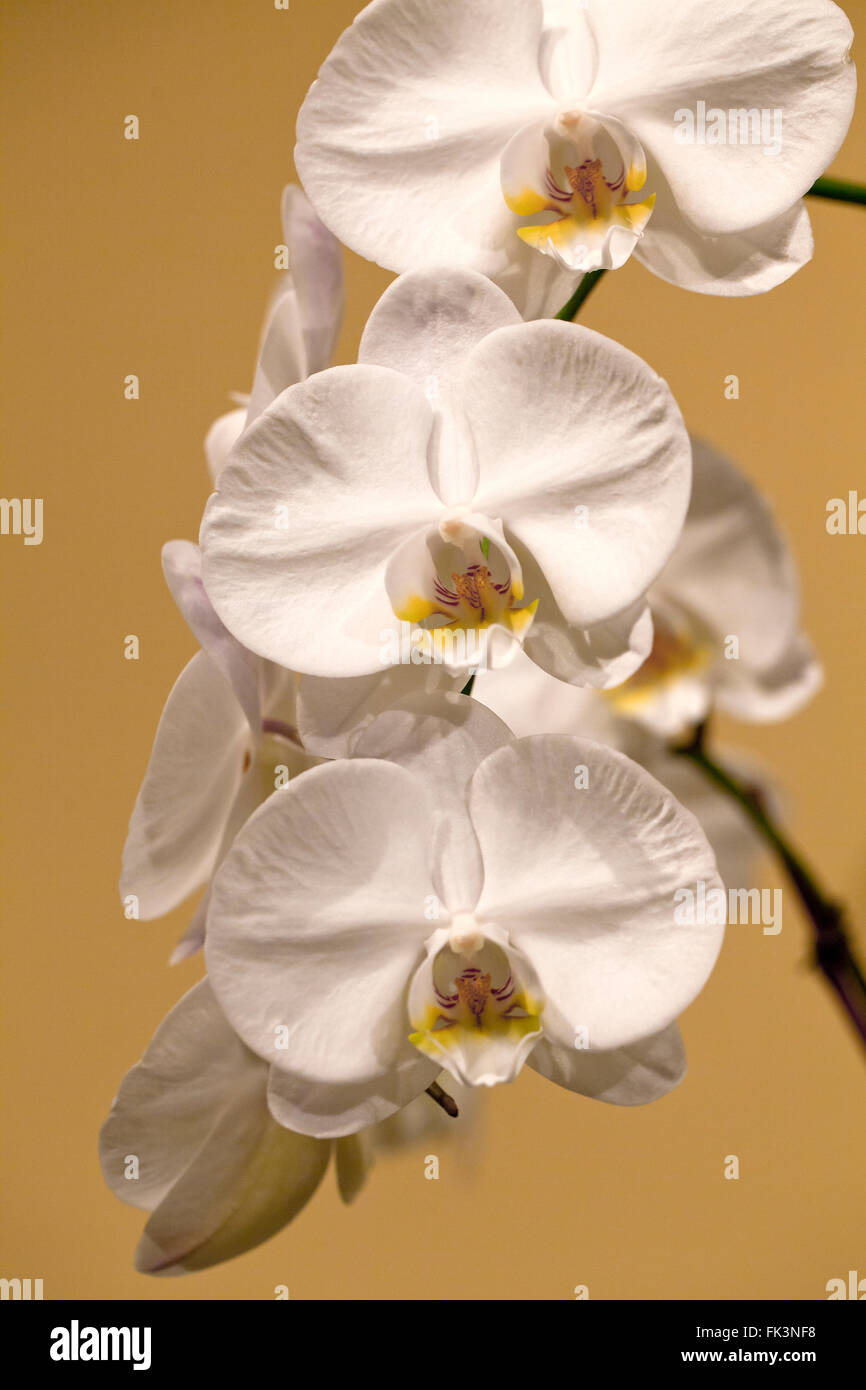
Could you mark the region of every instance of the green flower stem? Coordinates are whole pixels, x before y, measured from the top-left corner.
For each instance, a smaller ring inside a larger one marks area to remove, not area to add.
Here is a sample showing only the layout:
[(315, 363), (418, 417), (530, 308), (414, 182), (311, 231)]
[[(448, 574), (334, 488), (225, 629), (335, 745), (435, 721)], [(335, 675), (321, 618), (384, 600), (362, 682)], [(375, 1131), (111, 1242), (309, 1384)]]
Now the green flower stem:
[[(807, 192), (807, 196), (811, 196), (857, 204), (866, 204), (866, 185), (852, 181), (829, 177), (820, 177)], [(584, 303), (600, 280), (607, 272), (602, 269), (584, 275), (573, 295), (554, 317), (559, 320), (573, 321)]]
[(587, 298), (603, 276), (608, 272), (604, 270), (599, 270), (584, 275), (574, 293), (565, 305), (554, 317), (559, 320), (572, 321)]
[(866, 979), (852, 951), (847, 935), (844, 908), (826, 895), (800, 854), (770, 817), (758, 792), (735, 779), (708, 754), (704, 746), (704, 729), (700, 727), (691, 743), (671, 751), (690, 760), (723, 792), (737, 802), (784, 865), (794, 885), (814, 928), (814, 961), (837, 995), (862, 1041), (866, 1044)]
[(808, 191), (807, 196), (819, 197), (856, 204), (866, 204), (866, 186), (852, 181), (828, 177), (823, 177), (818, 179)]

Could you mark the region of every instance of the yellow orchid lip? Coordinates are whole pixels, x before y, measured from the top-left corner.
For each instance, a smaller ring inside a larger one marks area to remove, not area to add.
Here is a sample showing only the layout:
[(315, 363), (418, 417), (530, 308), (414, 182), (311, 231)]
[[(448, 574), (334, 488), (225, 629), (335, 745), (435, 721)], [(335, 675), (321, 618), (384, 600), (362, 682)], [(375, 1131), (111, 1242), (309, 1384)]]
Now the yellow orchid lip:
[(434, 615), (437, 611), (436, 605), (430, 600), (419, 594), (410, 594), (395, 610), (396, 616), (402, 621), (413, 624), (417, 624)]
[(409, 1041), (426, 1055), (435, 1060), (442, 1051), (495, 1037), (503, 1041), (516, 1044), (530, 1033), (539, 1032), (541, 1005), (517, 987), (510, 972), (501, 986), (497, 987), (492, 983), (492, 975), (471, 964), (454, 978), (455, 993), (446, 994), (434, 986), (434, 1001), (426, 1007), (415, 1031), (409, 1035)]
[(472, 914), (458, 913), (437, 939), (428, 943), (429, 957), (414, 979), (410, 992), (409, 1018), (413, 1028), (408, 1037), (413, 1046), (465, 1084), (489, 1086), (514, 1079), (542, 1032), (541, 1016), (545, 1008), (527, 962), (495, 927), (485, 928)]
[(544, 220), (516, 227), (517, 236), (526, 244), (553, 257), (565, 267), (579, 272), (621, 265), (642, 234), (655, 206), (655, 194), (639, 202), (625, 201), (645, 185), (647, 173), (646, 157), (638, 141), (620, 122), (599, 113), (575, 110), (562, 113), (551, 123), (526, 127), (511, 143), (502, 158), (502, 189), (506, 204), (520, 218), (529, 219), (544, 214)]
[(429, 550), (433, 572), (414, 588), (398, 597), (392, 596), (392, 607), (398, 620), (424, 628), (432, 644), (442, 640), (436, 634), (477, 633), (496, 627), (503, 628), (519, 641), (523, 640), (536, 614), (539, 600), (524, 605), (524, 584), (517, 559), (499, 542), (458, 518), (451, 518), (440, 524), (437, 531), (442, 544)]
[(698, 675), (711, 664), (716, 651), (712, 643), (698, 632), (695, 626), (684, 620), (673, 622), (655, 613), (653, 647), (641, 667), (621, 685), (601, 692), (617, 711), (624, 714), (638, 712), (654, 700), (660, 691), (683, 677)]
[(549, 209), (549, 202), (544, 196), (527, 185), (516, 193), (505, 192), (504, 195), (506, 203), (510, 210), (520, 217), (531, 216)]

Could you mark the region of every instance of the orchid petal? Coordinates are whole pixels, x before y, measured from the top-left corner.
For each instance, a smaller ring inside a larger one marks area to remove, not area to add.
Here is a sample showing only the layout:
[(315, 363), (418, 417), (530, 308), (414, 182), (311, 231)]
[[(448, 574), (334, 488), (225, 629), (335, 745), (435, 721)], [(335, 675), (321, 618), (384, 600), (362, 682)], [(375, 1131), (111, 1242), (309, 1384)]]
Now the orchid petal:
[(245, 1152), (243, 1166), (235, 1173), (226, 1164), (238, 1142), (237, 1115), (229, 1113), (223, 1116), (210, 1137), (207, 1149), (182, 1177), (148, 1221), (136, 1251), (135, 1266), (141, 1273), (172, 1275), (198, 1271), (245, 1253), (282, 1230), (312, 1198), (324, 1175), (330, 1156), (330, 1145), (286, 1129), (270, 1117), (260, 1097), (256, 1143)]
[(582, 629), (613, 618), (640, 598), (672, 552), (687, 509), (691, 469), (689, 444), (679, 411), (665, 383), (635, 355), (593, 331), (564, 323), (538, 322), (492, 333), (475, 348), (466, 363), (464, 387), (466, 413), (478, 452), (480, 479), (473, 510), (503, 519), (510, 535), (531, 551), (566, 622)]
[(136, 1253), (136, 1268), (145, 1273), (176, 1274), (201, 1269), (244, 1252), (281, 1229), (311, 1197), (327, 1166), (330, 1146), (281, 1129), (269, 1117), (266, 1105), (267, 1067), (240, 1043), (216, 1004), (207, 980), (195, 986), (166, 1017), (141, 1061), (125, 1078), (100, 1137), (100, 1156), (107, 1183), (119, 1197), (152, 1213)]
[(413, 665), (400, 664), (373, 675), (341, 679), (302, 676), (298, 685), (297, 708), (298, 732), (303, 745), (312, 753), (329, 758), (348, 757), (353, 739), (380, 713), (423, 687), (428, 692), (461, 688), (465, 683), (465, 673), (453, 673), (439, 665)]
[(598, 67), (598, 49), (583, 0), (544, 0), (544, 24), (539, 59), (541, 72), (545, 85), (558, 105), (565, 109), (582, 103), (593, 85)]
[[(728, 886), (750, 885), (760, 844), (757, 832), (743, 810), (715, 787), (687, 758), (671, 753), (667, 745), (635, 721), (615, 715), (609, 701), (593, 691), (571, 687), (547, 674), (522, 653), (507, 671), (484, 671), (477, 674), (472, 697), (488, 706), (506, 722), (518, 738), (540, 733), (574, 734), (617, 749), (639, 763), (696, 816), (714, 851), (722, 880)], [(736, 775), (749, 782), (759, 784), (765, 795), (769, 780), (765, 769), (736, 765)]]
[(730, 679), (720, 684), (716, 694), (716, 704), (719, 709), (741, 720), (758, 723), (782, 721), (799, 712), (822, 688), (824, 679), (822, 666), (809, 639), (803, 634), (797, 634), (781, 658), (769, 669), (755, 672), (744, 667), (730, 673)]
[(627, 1106), (647, 1104), (666, 1094), (681, 1082), (686, 1072), (686, 1056), (680, 1032), (675, 1022), (660, 1032), (624, 1047), (606, 1051), (592, 1051), (558, 1046), (545, 1039), (540, 1041), (528, 1059), (528, 1065), (554, 1083), (579, 1094), (611, 1104)]
[(210, 427), (205, 438), (204, 446), (207, 465), (212, 482), (216, 484), (227, 457), (243, 430), (246, 422), (247, 409), (246, 406), (237, 408), (218, 417)]
[(400, 271), (432, 264), (466, 265), (492, 276), (505, 267), (514, 219), (502, 200), (499, 184), (499, 155), (513, 130), (555, 107), (537, 66), (543, 19), (540, 0), (503, 6), (500, 0), (441, 0), (433, 7), (425, 0), (380, 0), (364, 9), (337, 42), (309, 92), (299, 115), (295, 160), (304, 188), (320, 215), (334, 233), (364, 257)]
[[(740, 805), (714, 785), (705, 774), (687, 758), (670, 753), (668, 747), (648, 738), (640, 760), (647, 770), (670, 790), (679, 802), (695, 815), (704, 831), (716, 857), (721, 879), (727, 889), (749, 888), (756, 885), (756, 866), (764, 846), (756, 827)], [(746, 784), (759, 787), (761, 796), (771, 805), (773, 801), (773, 788), (766, 770), (739, 755), (723, 753), (721, 759), (723, 765)]]
[(266, 320), (249, 403), (245, 420), (245, 427), (249, 426), (272, 402), (283, 390), (304, 380), (307, 375), (307, 355), (300, 312), (298, 291), (293, 283), (283, 286), (270, 307)]
[(427, 799), (416, 778), (399, 766), (367, 759), (329, 764), (309, 771), (266, 802), (240, 832), (213, 883), (206, 949), (209, 974), (223, 1009), (244, 1040), (283, 1075), (271, 1082), (288, 1105), (275, 1114), (294, 1128), (323, 1137), (338, 1137), (382, 1117), (407, 1101), (406, 1086), (420, 1094), (435, 1074), (419, 1068), (407, 1036), (404, 992), (430, 930), (425, 911), (435, 898), (431, 874), (430, 827)]
[(507, 295), (476, 271), (433, 268), (404, 274), (388, 288), (373, 310), (362, 337), (357, 361), (393, 368), (418, 381), (433, 408), (435, 421), (431, 447), (431, 481), (442, 502), (451, 507), (471, 501), (477, 483), (477, 467), (463, 421), (460, 386), (465, 357), (480, 340), (495, 329), (521, 323), (521, 317)]
[[(485, 883), (474, 917), (482, 927), (494, 922), (529, 959), (538, 975), (545, 1003), (544, 1034), (560, 1046), (571, 1047), (580, 1029), (592, 1051), (624, 1047), (666, 1027), (693, 999), (707, 979), (720, 948), (723, 926), (712, 922), (685, 926), (676, 921), (677, 893), (699, 883), (722, 892), (712, 852), (696, 820), (650, 775), (619, 753), (569, 736), (547, 736), (522, 740), (491, 754), (476, 771), (470, 791), (470, 810), (484, 859)], [(521, 806), (521, 816), (503, 817), (501, 806)]]
[(518, 739), (535, 734), (554, 733), (572, 733), (601, 742), (610, 742), (600, 720), (611, 723), (606, 703), (592, 690), (571, 685), (551, 675), (526, 653), (518, 654), (507, 669), (478, 671), (473, 687), (473, 698), (493, 711), (511, 730)]
[(555, 317), (571, 298), (583, 276), (564, 268), (551, 257), (542, 255), (515, 236), (509, 248), (509, 263), (496, 275), (495, 282), (512, 300), (525, 321)]
[[(239, 831), (268, 796), (286, 784), (286, 775), (290, 779), (319, 764), (320, 760), (284, 736), (266, 732), (250, 752), (249, 766), (245, 766), (236, 795), (227, 810), (224, 826), (212, 872), (219, 867)], [(211, 891), (208, 887), (187, 929), (170, 956), (169, 964), (177, 964), (195, 954), (204, 946)]]
[(524, 642), (524, 649), (538, 667), (561, 682), (600, 689), (618, 686), (637, 671), (651, 650), (653, 641), (653, 620), (648, 602), (643, 598), (609, 619), (588, 627), (566, 624), (548, 583), (534, 557), (524, 551), (522, 565), (527, 591), (538, 599), (538, 611)]
[(652, 220), (635, 250), (635, 258), (661, 279), (691, 291), (722, 296), (748, 296), (765, 292), (784, 282), (811, 259), (814, 247), (809, 215), (804, 203), (799, 202), (776, 218), (744, 231), (722, 235), (709, 235), (697, 231), (684, 219), (660, 175), (652, 180), (657, 192)]
[(273, 1116), (280, 1124), (291, 1127), (298, 1132), (321, 1139), (344, 1139), (385, 1121), (421, 1095), (435, 1079), (441, 1068), (416, 1052), (408, 1043), (409, 1020), (403, 1020), (407, 1052), (399, 1061), (391, 1062), (378, 1076), (343, 1084), (330, 1080), (321, 1083), (277, 1067), (271, 1067), (268, 1090), (268, 1105)]
[(295, 185), (287, 185), (282, 194), (282, 217), (285, 241), (290, 251), (290, 273), (296, 292), (305, 349), (305, 376), (330, 368), (337, 345), (345, 304), (341, 245), (319, 219), (302, 190)]
[[(215, 1128), (226, 1113), (234, 1115), (238, 1135), (223, 1155), (226, 1170), (243, 1166), (249, 1148), (266, 1116), (264, 1101), (268, 1068), (242, 1044), (220, 1009), (206, 979), (187, 992), (161, 1023), (140, 1062), (126, 1074), (100, 1135), (100, 1158), (106, 1183), (121, 1200), (153, 1212), (191, 1165), (196, 1166)], [(217, 1155), (211, 1150), (207, 1161), (213, 1165)]]
[[(588, 0), (588, 17), (598, 43), (599, 65), (590, 98), (593, 106), (620, 117), (631, 128), (660, 167), (685, 218), (706, 235), (739, 233), (782, 216), (802, 197), (833, 160), (848, 130), (857, 80), (848, 52), (854, 35), (844, 12), (828, 0), (731, 0), (721, 9), (702, 0), (680, 0), (670, 16), (661, 16), (658, 7), (639, 0)], [(782, 117), (781, 146), (774, 155), (772, 139), (716, 143), (683, 142), (677, 112), (695, 109), (699, 97), (707, 110), (777, 112)]]
[(194, 912), (186, 929), (169, 957), (169, 964), (173, 966), (179, 964), (195, 955), (203, 948), (205, 939), (207, 913), (209, 902), (209, 888), (202, 897)]
[(332, 368), (285, 392), (247, 429), (220, 478), (220, 489), (208, 502), (202, 527), (203, 575), (207, 593), (224, 623), (244, 645), (283, 666), (321, 676), (354, 676), (381, 670), (381, 632), (395, 623), (384, 585), (384, 568), (404, 535), (437, 517), (441, 507), (428, 479), (426, 455), (432, 420), (431, 409), (416, 384), (385, 368), (362, 366)]
[(262, 662), (234, 638), (217, 615), (205, 591), (201, 576), (201, 553), (198, 546), (184, 539), (165, 543), (162, 553), (163, 572), (173, 598), (196, 639), (229, 683), (247, 717), (253, 737), (258, 739), (261, 723), (261, 700)]
[(693, 442), (694, 478), (691, 504), (680, 542), (657, 586), (661, 595), (668, 595), (694, 615), (716, 638), (720, 651), (731, 636), (737, 639), (737, 659), (719, 658), (715, 671), (720, 701), (728, 698), (746, 708), (752, 691), (758, 709), (762, 687), (767, 693), (767, 718), (782, 717), (800, 707), (820, 685), (820, 669), (799, 626), (799, 585), (795, 561), (767, 502), (739, 469), (707, 443), (695, 438)]
[(483, 873), (476, 837), (468, 812), (467, 792), (474, 769), (489, 753), (511, 741), (511, 732), (501, 720), (478, 702), (458, 694), (417, 694), (377, 717), (353, 742), (352, 756), (393, 761), (414, 775), (428, 800), (434, 856), (433, 882), (437, 894), (452, 913), (472, 911), (481, 891)]
[(138, 899), (138, 916), (145, 921), (170, 911), (208, 879), (218, 854), (229, 810), (241, 781), (244, 753), (249, 741), (249, 728), (233, 692), (207, 655), (201, 652), (187, 665), (170, 693), (158, 727), (148, 767), (132, 815), (124, 850), (120, 891), (123, 898), (133, 895)]

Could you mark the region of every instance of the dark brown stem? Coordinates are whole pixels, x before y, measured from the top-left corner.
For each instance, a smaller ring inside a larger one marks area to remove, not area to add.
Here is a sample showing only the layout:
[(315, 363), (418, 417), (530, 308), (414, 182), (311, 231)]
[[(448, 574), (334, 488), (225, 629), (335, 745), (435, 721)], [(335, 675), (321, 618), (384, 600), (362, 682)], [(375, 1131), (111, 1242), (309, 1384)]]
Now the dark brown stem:
[(760, 794), (754, 789), (737, 781), (708, 754), (705, 747), (705, 726), (701, 724), (690, 743), (671, 750), (689, 759), (721, 790), (737, 802), (785, 866), (813, 927), (813, 950), (815, 963), (836, 994), (862, 1041), (866, 1045), (866, 979), (849, 942), (844, 907), (826, 895), (801, 855), (771, 818)]
[(459, 1114), (458, 1106), (454, 1100), (438, 1083), (434, 1082), (426, 1089), (426, 1093), (452, 1118), (458, 1118)]

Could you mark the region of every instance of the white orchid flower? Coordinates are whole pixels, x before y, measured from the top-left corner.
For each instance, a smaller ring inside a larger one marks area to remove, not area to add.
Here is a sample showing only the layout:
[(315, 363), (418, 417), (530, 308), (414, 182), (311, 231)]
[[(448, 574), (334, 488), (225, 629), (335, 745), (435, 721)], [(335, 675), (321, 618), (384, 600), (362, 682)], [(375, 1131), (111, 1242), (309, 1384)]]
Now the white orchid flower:
[(215, 484), (229, 451), (245, 428), (282, 390), (331, 365), (341, 327), (345, 300), (341, 247), (317, 217), (301, 189), (289, 184), (283, 191), (281, 204), (284, 244), (288, 250), (289, 268), (280, 278), (266, 316), (252, 390), (249, 397), (235, 396), (240, 405), (216, 419), (205, 438), (205, 455), (211, 477)]
[(296, 717), (299, 738), (308, 752), (322, 758), (348, 757), (358, 735), (379, 715), (410, 696), (419, 692), (458, 691), (466, 684), (466, 675), (435, 664), (418, 666), (410, 663), (391, 667), (372, 675), (349, 677), (343, 679), (300, 675), (297, 684)]
[(442, 1068), (465, 1084), (486, 1086), (513, 1079), (525, 1062), (565, 1087), (613, 1103), (638, 1104), (668, 1091), (683, 1075), (682, 1043), (674, 1020), (703, 987), (721, 945), (721, 925), (682, 926), (675, 921), (674, 895), (685, 882), (720, 886), (711, 850), (695, 820), (647, 772), (612, 750), (568, 736), (513, 741), (507, 728), (479, 703), (456, 695), (418, 695), (375, 720), (357, 740), (353, 758), (314, 768), (261, 806), (237, 837), (213, 883), (206, 948), (209, 978), (223, 1010), (246, 1044), (270, 1065), (269, 1104), (277, 1121), (320, 1139), (341, 1136), (386, 1118), (424, 1090)]
[(822, 683), (822, 670), (808, 639), (801, 629), (799, 584), (795, 560), (766, 500), (734, 464), (700, 439), (693, 439), (693, 490), (688, 514), (677, 548), (648, 595), (654, 623), (653, 649), (641, 668), (622, 685), (605, 693), (616, 712), (638, 721), (665, 739), (678, 737), (707, 717), (714, 708), (748, 722), (773, 722), (792, 716), (810, 700)]
[[(165, 578), (179, 609), (202, 648), (184, 668), (169, 695), (159, 723), (149, 762), (133, 811), (124, 848), (120, 890), (122, 901), (135, 900), (135, 917), (146, 921), (165, 915), (208, 882), (241, 825), (266, 797), (324, 757), (345, 756), (353, 739), (376, 715), (421, 685), (414, 667), (397, 668), (374, 677), (330, 681), (298, 676), (254, 655), (233, 638), (215, 613), (201, 582), (201, 558), (198, 546), (180, 539), (165, 544), (162, 555)], [(175, 965), (199, 950), (204, 942), (209, 897), (205, 894), (170, 959)], [(437, 689), (442, 674), (435, 668), (426, 669), (426, 686)]]
[[(266, 317), (252, 391), (248, 397), (234, 395), (240, 406), (216, 419), (204, 440), (209, 474), (215, 486), (227, 458), (245, 428), (286, 388), (330, 367), (342, 323), (345, 298), (340, 245), (318, 219), (301, 189), (289, 184), (281, 195), (283, 232), (291, 268), (281, 276)], [(306, 677), (297, 684), (296, 722), (304, 748), (323, 757), (343, 756), (353, 731), (396, 700), (422, 687), (433, 690), (455, 684), (440, 667), (428, 666), (422, 673), (410, 664), (381, 671), (372, 676), (336, 681)]]
[[(240, 826), (268, 794), (317, 760), (301, 746), (295, 726), (296, 678), (246, 651), (226, 630), (211, 607), (201, 583), (199, 547), (183, 540), (165, 545), (162, 565), (173, 597), (203, 649), (185, 667), (171, 691), (159, 723), (151, 756), (134, 808), (124, 849), (120, 891), (122, 899), (135, 898), (137, 918), (148, 921), (172, 910), (207, 881)], [(185, 959), (202, 945), (208, 900), (204, 897), (171, 960)]]
[(200, 1270), (238, 1255), (276, 1234), (298, 1214), (317, 1190), (333, 1153), (339, 1194), (349, 1204), (360, 1191), (378, 1154), (435, 1136), (437, 1140), (466, 1134), (467, 1122), (474, 1120), (471, 1092), (459, 1091), (460, 1119), (457, 1125), (424, 1095), (382, 1125), (332, 1142), (291, 1132), (272, 1118), (267, 1105), (268, 1066), (239, 1040), (215, 1000), (207, 978), (193, 987), (167, 1015), (141, 1059), (124, 1078), (100, 1136), (100, 1158), (106, 1183), (120, 1199), (151, 1213), (135, 1255), (136, 1268), (145, 1273), (172, 1275)]
[[(697, 818), (715, 855), (721, 879), (726, 886), (743, 887), (753, 884), (762, 846), (757, 832), (745, 812), (686, 759), (673, 753), (666, 740), (637, 721), (617, 714), (604, 692), (577, 689), (551, 678), (521, 653), (506, 670), (478, 672), (472, 696), (494, 712), (520, 738), (541, 734), (573, 734), (613, 748), (639, 763)], [(749, 785), (759, 787), (765, 800), (772, 802), (776, 794), (769, 771), (739, 750), (720, 750), (721, 762)]]
[(206, 979), (192, 988), (165, 1018), (141, 1060), (125, 1077), (100, 1135), (100, 1158), (106, 1183), (120, 1199), (151, 1213), (134, 1258), (138, 1271), (151, 1274), (180, 1274), (206, 1268), (242, 1253), (274, 1235), (306, 1205), (321, 1182), (334, 1148), (339, 1189), (345, 1201), (351, 1201), (362, 1185), (366, 1166), (359, 1137), (339, 1140), (336, 1145), (292, 1132), (275, 1122), (266, 1105), (268, 1066), (243, 1045), (219, 1009)]
[[(807, 703), (822, 684), (822, 669), (800, 624), (799, 584), (794, 558), (766, 500), (734, 464), (705, 442), (693, 437), (693, 489), (688, 514), (673, 556), (647, 595), (655, 626), (652, 650), (642, 667), (622, 684), (603, 693), (614, 714), (635, 721), (662, 740), (682, 737), (715, 709), (749, 722), (774, 722), (793, 715)], [(536, 681), (520, 662), (520, 685), (487, 671), (477, 693), (518, 732), (584, 728), (591, 737), (599, 736), (597, 705), (576, 700), (566, 687), (556, 691), (542, 679)], [(556, 722), (533, 725), (544, 690), (544, 707), (556, 711)], [(609, 740), (640, 761), (646, 761), (620, 736)], [(593, 720), (589, 726), (574, 722), (583, 716)]]
[(445, 261), (482, 271), (508, 289), (527, 318), (550, 314), (561, 308), (579, 273), (620, 266), (632, 253), (655, 274), (684, 288), (723, 295), (757, 294), (785, 280), (812, 255), (811, 230), (801, 198), (834, 158), (851, 121), (856, 81), (849, 51), (853, 31), (843, 11), (827, 0), (727, 0), (714, 6), (697, 0), (403, 0), (373, 0), (340, 37), (300, 110), (295, 160), (303, 184), (322, 220), (353, 250), (397, 272)]
[[(409, 660), (456, 670), (507, 660), (520, 642), (543, 668), (575, 684), (617, 685), (636, 669), (651, 647), (651, 622), (644, 595), (673, 550), (687, 508), (691, 463), (687, 434), (668, 387), (635, 355), (590, 330), (555, 322), (523, 324), (507, 296), (475, 272), (444, 270), (408, 274), (388, 289), (369, 320), (356, 366), (335, 368), (286, 391), (248, 428), (231, 454), (205, 512), (201, 535), (204, 587), (223, 622), (242, 644), (273, 662), (318, 677), (368, 676)], [(410, 631), (423, 644), (409, 653), (399, 634)]]
[[(345, 756), (353, 737), (381, 711), (420, 686), (414, 667), (402, 668), (373, 677), (331, 681), (302, 678), (254, 655), (235, 640), (218, 618), (203, 589), (199, 547), (179, 539), (163, 546), (163, 570), (172, 595), (201, 648), (180, 674), (166, 702), (124, 845), (120, 892), (125, 905), (134, 898), (136, 919), (151, 920), (167, 913), (208, 882), (241, 825), (266, 797), (324, 757)], [(170, 960), (175, 965), (199, 950), (204, 942), (209, 896), (204, 894)], [(427, 684), (437, 682), (440, 673), (431, 667)]]

